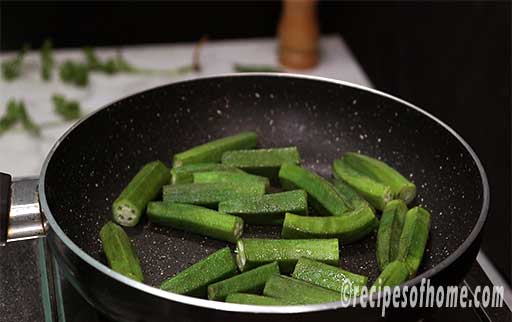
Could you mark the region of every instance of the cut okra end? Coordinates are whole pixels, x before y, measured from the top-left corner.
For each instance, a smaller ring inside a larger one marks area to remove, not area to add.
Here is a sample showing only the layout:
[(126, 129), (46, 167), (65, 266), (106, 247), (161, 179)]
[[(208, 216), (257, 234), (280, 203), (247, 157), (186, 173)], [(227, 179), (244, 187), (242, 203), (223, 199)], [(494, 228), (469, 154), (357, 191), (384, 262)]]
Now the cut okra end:
[(416, 185), (415, 185), (411, 183), (401, 188), (399, 193), (397, 197), (402, 200), (407, 204), (408, 204), (413, 201), (416, 196), (417, 191), (416, 189)]
[(244, 248), (244, 244), (242, 240), (238, 240), (236, 244), (236, 250), (235, 248), (236, 257), (235, 255), (237, 265), (240, 271), (242, 272), (245, 270), (246, 262), (246, 257)]
[(137, 224), (148, 203), (156, 198), (161, 192), (162, 186), (170, 181), (170, 173), (168, 168), (162, 162), (157, 160), (146, 164), (138, 172), (130, 181), (113, 203), (112, 208), (113, 217), (116, 222), (123, 226), (133, 227)]
[(141, 216), (140, 211), (129, 202), (125, 200), (113, 203), (113, 219), (119, 224), (123, 226), (130, 227), (135, 226), (138, 222)]

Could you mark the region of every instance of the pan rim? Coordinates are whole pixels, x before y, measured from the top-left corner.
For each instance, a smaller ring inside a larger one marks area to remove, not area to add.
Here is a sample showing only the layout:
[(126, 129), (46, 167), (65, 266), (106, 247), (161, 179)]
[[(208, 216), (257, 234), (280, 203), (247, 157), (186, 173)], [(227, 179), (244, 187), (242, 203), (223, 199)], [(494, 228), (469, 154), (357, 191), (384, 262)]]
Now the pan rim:
[[(154, 87), (132, 94), (109, 103), (94, 111), (71, 126), (56, 142), (48, 153), (41, 169), (38, 190), (41, 208), (51, 228), (63, 243), (85, 262), (109, 277), (128, 286), (164, 299), (205, 308), (230, 312), (265, 314), (276, 314), (303, 313), (339, 309), (344, 307), (357, 306), (361, 303), (359, 299), (349, 304), (341, 301), (318, 304), (287, 306), (268, 306), (246, 305), (213, 301), (168, 292), (133, 280), (114, 271), (85, 252), (64, 233), (53, 216), (46, 199), (45, 186), (46, 172), (53, 155), (60, 145), (74, 129), (97, 113), (99, 113), (114, 104), (128, 98), (145, 92), (175, 84), (180, 84), (202, 80), (224, 78), (261, 76), (262, 77), (275, 77), (295, 79), (303, 79), (329, 83), (350, 87), (372, 93), (395, 101), (424, 115), (440, 125), (458, 140), (468, 152), (477, 166), (483, 184), (483, 201), (481, 211), (474, 227), (462, 244), (452, 253), (437, 265), (403, 284), (399, 288), (408, 287), (420, 283), (423, 278), (428, 279), (449, 266), (469, 248), (481, 232), (488, 214), (490, 194), (487, 176), (482, 164), (475, 152), (467, 142), (453, 129), (435, 116), (411, 103), (387, 93), (375, 89), (345, 81), (316, 76), (288, 73), (259, 73), (229, 73), (206, 76), (174, 82)], [(375, 300), (380, 297), (382, 293), (374, 293), (371, 298)]]

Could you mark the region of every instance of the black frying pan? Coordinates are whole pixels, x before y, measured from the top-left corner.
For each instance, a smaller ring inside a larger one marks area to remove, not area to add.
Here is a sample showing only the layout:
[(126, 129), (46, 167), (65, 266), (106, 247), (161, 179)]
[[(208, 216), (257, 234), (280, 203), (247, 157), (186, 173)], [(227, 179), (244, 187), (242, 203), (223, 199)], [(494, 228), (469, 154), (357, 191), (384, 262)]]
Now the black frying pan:
[[(54, 254), (75, 287), (96, 307), (113, 318), (135, 321), (163, 320), (182, 321), (241, 321), (284, 320), (288, 321), (339, 320), (357, 311), (358, 320), (376, 313), (356, 308), (340, 308), (337, 303), (318, 305), (278, 308), (243, 306), (200, 300), (168, 293), (137, 283), (107, 269), (98, 236), (99, 229), (111, 217), (111, 203), (142, 165), (157, 158), (169, 165), (173, 154), (210, 140), (251, 129), (259, 133), (259, 147), (299, 146), (304, 165), (326, 177), (331, 177), (331, 162), (345, 151), (358, 151), (384, 160), (414, 181), (419, 189), (415, 203), (431, 210), (432, 222), (430, 240), (417, 277), (408, 284), (417, 283), (423, 277), (429, 277), (436, 283), (446, 284), (460, 281), (475, 258), (489, 202), (489, 194), (485, 173), (477, 157), (467, 144), (450, 128), (434, 117), (408, 103), (383, 93), (346, 83), (318, 78), (279, 74), (247, 74), (206, 78), (172, 84), (140, 93), (118, 101), (98, 111), (75, 126), (62, 138), (51, 152), (43, 168), (39, 190), (42, 208), (51, 226), (48, 237)], [(147, 284), (157, 286), (164, 280), (222, 247), (227, 243), (159, 226), (143, 221), (136, 228), (127, 229), (140, 256)], [(351, 271), (368, 275), (371, 283), (378, 274), (375, 253), (375, 237), (357, 243), (340, 247), (341, 266)], [(278, 237), (279, 229), (253, 226), (246, 229), (245, 236)]]

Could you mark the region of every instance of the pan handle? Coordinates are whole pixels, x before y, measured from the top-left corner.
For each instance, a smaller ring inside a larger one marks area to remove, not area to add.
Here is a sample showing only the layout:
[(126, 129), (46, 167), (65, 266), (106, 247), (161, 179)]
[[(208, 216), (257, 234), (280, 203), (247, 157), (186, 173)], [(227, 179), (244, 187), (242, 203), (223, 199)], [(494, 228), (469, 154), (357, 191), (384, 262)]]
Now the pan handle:
[(0, 173), (0, 246), (4, 246), (8, 242), (44, 237), (47, 230), (47, 222), (41, 212), (37, 190), (39, 180), (36, 178), (24, 178), (12, 180), (11, 176), (4, 173)]

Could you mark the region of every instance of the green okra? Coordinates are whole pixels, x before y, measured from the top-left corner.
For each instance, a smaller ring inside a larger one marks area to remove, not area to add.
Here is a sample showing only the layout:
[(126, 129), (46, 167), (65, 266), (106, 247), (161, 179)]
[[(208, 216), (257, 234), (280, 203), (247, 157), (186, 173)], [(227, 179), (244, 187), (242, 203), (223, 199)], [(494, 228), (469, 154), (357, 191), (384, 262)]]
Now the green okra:
[(300, 258), (298, 261), (292, 274), (293, 278), (300, 280), (328, 289), (338, 292), (338, 294), (344, 294), (348, 296), (356, 296), (360, 294), (361, 288), (367, 285), (368, 277), (350, 272), (337, 267), (316, 261), (306, 258)]
[(232, 242), (236, 242), (240, 237), (243, 231), (243, 219), (238, 217), (222, 213), (209, 209), (203, 207), (185, 204), (161, 202), (149, 202), (147, 212), (148, 217), (151, 222), (181, 230), (188, 231), (221, 240)]
[(169, 182), (170, 176), (169, 170), (161, 161), (154, 161), (147, 164), (141, 169), (124, 189), (119, 196), (112, 204), (113, 219), (121, 225), (129, 227), (135, 226), (139, 221), (148, 203), (160, 195), (162, 187)]
[(393, 261), (388, 264), (377, 278), (371, 288), (371, 292), (379, 291), (381, 289), (385, 286), (393, 287), (401, 284), (408, 280), (409, 275), (409, 271), (407, 266), (404, 262), (400, 261)]
[(238, 239), (236, 250), (236, 258), (239, 269), (243, 271), (272, 262), (278, 261), (281, 273), (289, 273), (293, 271), (295, 265), (299, 258), (305, 257), (329, 264), (338, 265), (339, 259), (339, 247), (337, 239), (295, 239), (297, 240), (245, 238)]
[(233, 293), (235, 294), (230, 294), (226, 297), (225, 302), (232, 303), (251, 305), (279, 306), (283, 306), (290, 305), (288, 301), (281, 299), (274, 298), (266, 296), (252, 294), (240, 293)]
[(144, 279), (138, 256), (129, 238), (123, 228), (113, 222), (109, 221), (104, 225), (100, 231), (100, 240), (110, 268), (119, 273), (142, 283)]
[(173, 167), (171, 170), (171, 184), (193, 183), (193, 173), (197, 172), (212, 171), (228, 171), (244, 173), (239, 169), (233, 167), (218, 163), (191, 163), (193, 164), (188, 164), (177, 167)]
[(167, 291), (179, 294), (201, 297), (206, 297), (207, 286), (218, 281), (228, 278), (236, 274), (237, 270), (236, 264), (229, 248), (226, 247), (219, 250), (184, 270), (173, 277), (166, 280), (161, 284), (160, 288)]
[(414, 207), (406, 213), (402, 231), (399, 242), (397, 259), (404, 261), (408, 268), (411, 278), (415, 275), (420, 264), (421, 263), (428, 239), (430, 227), (430, 213), (425, 209), (421, 207)]
[(220, 162), (223, 153), (230, 150), (251, 149), (255, 147), (257, 142), (257, 135), (253, 132), (243, 132), (238, 134), (211, 141), (174, 155), (173, 167), (179, 167), (188, 164), (194, 163), (215, 162)]
[(379, 210), (383, 210), (387, 202), (393, 199), (393, 194), (391, 188), (388, 186), (378, 182), (371, 178), (356, 171), (342, 159), (338, 159), (333, 162), (332, 168), (334, 175), (348, 184), (373, 206)]
[(415, 184), (408, 180), (397, 171), (385, 163), (381, 161), (359, 153), (348, 152), (342, 158), (347, 164), (357, 171), (391, 188), (393, 194), (398, 198), (403, 200), (407, 204), (411, 202), (416, 196), (416, 188)]
[(318, 217), (308, 216), (300, 216), (290, 213), (286, 213), (281, 234), (281, 237), (287, 239), (327, 238), (336, 238), (343, 244), (354, 242), (365, 237), (373, 232), (378, 225), (378, 220), (371, 208), (367, 207), (352, 211), (349, 215), (339, 216)]
[(388, 202), (382, 213), (377, 235), (377, 250), (376, 250), (378, 265), (382, 271), (387, 265), (387, 264), (397, 259), (400, 239), (407, 211), (407, 207), (404, 201), (400, 200), (393, 200)]
[(225, 152), (222, 157), (222, 163), (228, 165), (239, 168), (250, 173), (252, 173), (272, 178), (277, 178), (281, 165), (285, 163), (300, 164), (300, 156), (297, 147), (287, 147), (285, 148), (257, 149), (255, 150), (238, 150)]
[(231, 183), (220, 182), (218, 183), (197, 183), (174, 185), (167, 185), (163, 187), (163, 200), (167, 202), (184, 203), (208, 206), (217, 206), (219, 202), (244, 197), (248, 197), (262, 195), (266, 192), (265, 185), (261, 183), (255, 183), (251, 185), (239, 185)]
[(243, 218), (245, 223), (251, 224), (270, 225), (282, 225), (285, 212), (291, 212), (303, 215), (308, 215), (307, 193), (303, 190), (293, 190), (289, 191), (259, 196), (254, 196), (243, 198), (242, 197), (226, 201), (220, 202), (218, 207), (219, 211), (237, 216)]
[(273, 262), (253, 269), (225, 280), (220, 281), (209, 285), (207, 290), (208, 294), (208, 299), (213, 300), (224, 300), (229, 294), (236, 293), (260, 293), (263, 289), (268, 279), (273, 275), (280, 274), (279, 267), (277, 262)]
[(333, 182), (334, 187), (338, 193), (352, 209), (356, 209), (363, 208), (368, 206), (372, 208), (374, 207), (355, 190), (349, 185), (343, 181), (335, 178)]
[(267, 296), (285, 300), (291, 304), (299, 305), (304, 304), (315, 304), (339, 301), (341, 300), (341, 293), (327, 289), (299, 280), (287, 276), (279, 275), (273, 275), (267, 282), (264, 289), (263, 294)]
[(193, 183), (212, 183), (223, 182), (232, 183), (238, 185), (251, 185), (255, 183), (257, 184), (259, 183), (264, 185), (266, 190), (268, 190), (270, 186), (269, 178), (263, 177), (246, 173), (223, 171), (208, 171), (204, 172), (195, 172), (193, 175)]
[(286, 163), (281, 166), (279, 173), (279, 178), (284, 189), (288, 190), (297, 189), (302, 189), (306, 191), (308, 195), (308, 201), (310, 205), (322, 215), (330, 215), (339, 216), (351, 210), (344, 200), (337, 192), (333, 185), (329, 181), (314, 173), (299, 166), (290, 163)]

